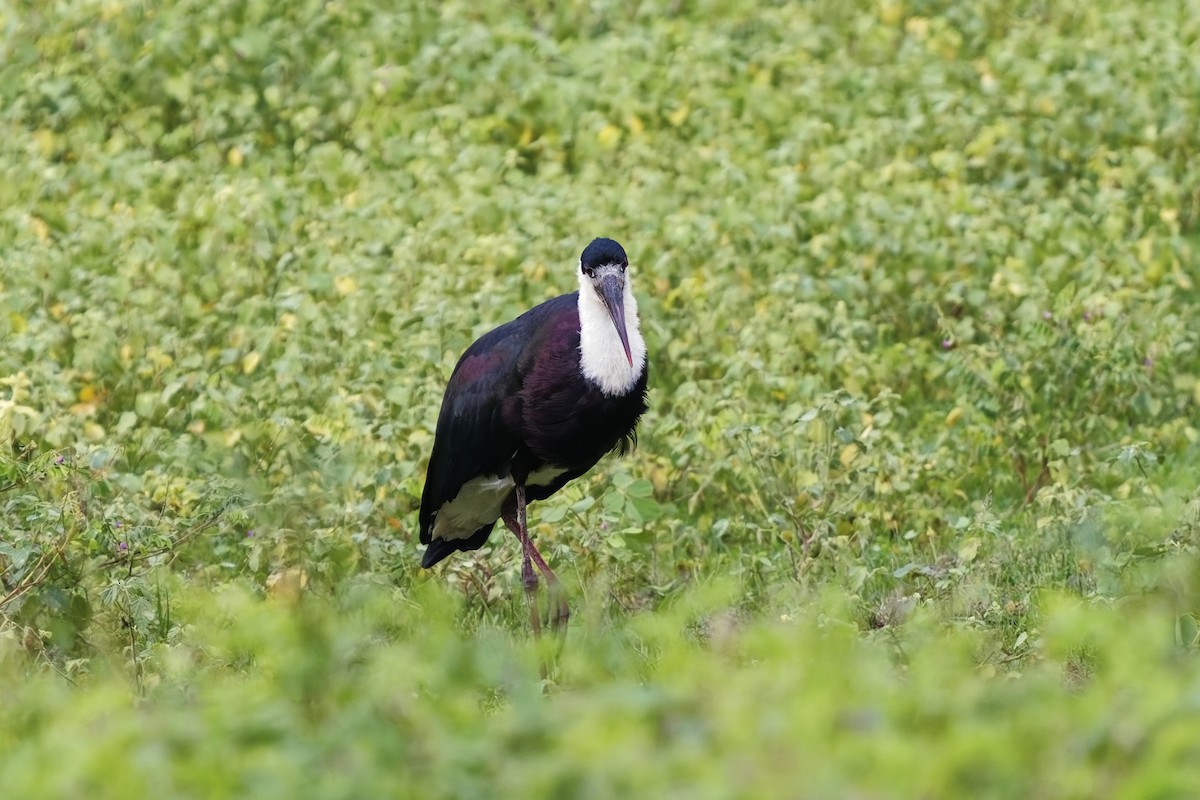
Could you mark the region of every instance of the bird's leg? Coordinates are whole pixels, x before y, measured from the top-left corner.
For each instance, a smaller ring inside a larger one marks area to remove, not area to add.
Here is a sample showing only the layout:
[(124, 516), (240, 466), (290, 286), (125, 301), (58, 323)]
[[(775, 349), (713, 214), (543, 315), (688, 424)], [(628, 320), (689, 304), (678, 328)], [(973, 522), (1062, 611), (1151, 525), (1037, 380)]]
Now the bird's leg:
[(541, 634), (541, 621), (537, 598), (538, 578), (533, 569), (530, 558), (527, 551), (523, 557), (522, 574), (523, 583), (529, 611), (530, 622), (534, 637), (539, 638)]
[[(513, 504), (506, 504), (501, 513), (506, 525), (520, 541), (523, 549), (523, 570), (531, 561), (545, 578), (550, 595), (551, 606), (550, 623), (557, 633), (566, 627), (571, 612), (558, 577), (548, 565), (528, 535), (526, 511), (526, 499), (524, 485), (517, 485)], [(536, 588), (536, 575), (532, 579), (532, 585)], [(530, 578), (526, 576), (526, 587), (530, 585)]]
[(523, 486), (518, 488), (517, 499), (517, 522), (522, 540), (527, 548), (526, 559), (531, 557), (545, 578), (550, 595), (551, 613), (550, 622), (556, 633), (561, 633), (569, 618), (570, 611), (565, 598), (565, 594), (556, 575), (547, 564), (528, 535), (527, 524), (525, 495)]
[(502, 508), (502, 517), (506, 525), (520, 541), (523, 551), (523, 576), (528, 593), (531, 585), (535, 592), (537, 579), (531, 572), (534, 564), (546, 579), (551, 601), (550, 618), (551, 625), (557, 632), (565, 627), (569, 619), (570, 611), (565, 595), (558, 577), (540, 554), (528, 533), (527, 524), (525, 487), (519, 484), (512, 500)]
[(524, 521), (525, 493), (523, 484), (517, 484), (516, 489), (516, 500), (515, 505), (506, 504), (502, 511), (502, 516), (506, 525), (516, 536), (522, 547), (522, 579), (529, 610), (531, 628), (535, 638), (541, 637), (541, 622), (537, 599), (538, 577), (534, 571), (531, 559), (532, 546), (524, 524), (517, 524)]

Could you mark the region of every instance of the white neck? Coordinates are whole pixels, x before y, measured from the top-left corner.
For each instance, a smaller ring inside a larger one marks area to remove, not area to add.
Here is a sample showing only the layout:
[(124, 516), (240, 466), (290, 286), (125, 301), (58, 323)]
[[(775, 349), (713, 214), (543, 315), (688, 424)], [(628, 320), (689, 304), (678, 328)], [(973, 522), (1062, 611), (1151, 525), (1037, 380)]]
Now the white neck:
[(625, 279), (623, 305), (632, 362), (627, 359), (624, 348), (612, 319), (590, 280), (580, 272), (579, 300), (581, 369), (585, 377), (607, 395), (621, 395), (630, 391), (640, 378), (646, 362), (646, 345), (640, 332), (638, 312), (630, 281)]

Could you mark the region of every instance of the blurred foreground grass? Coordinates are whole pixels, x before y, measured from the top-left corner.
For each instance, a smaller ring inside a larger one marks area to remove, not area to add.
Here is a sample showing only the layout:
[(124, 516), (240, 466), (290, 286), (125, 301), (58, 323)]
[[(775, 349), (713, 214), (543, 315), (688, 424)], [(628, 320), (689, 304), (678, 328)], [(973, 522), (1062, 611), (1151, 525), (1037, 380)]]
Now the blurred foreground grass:
[[(507, 795), (873, 797), (1196, 797), (1198, 555), (1200, 536), (1200, 325), (1196, 324), (1200, 198), (1200, 4), (1194, 0), (586, 3), (166, 2), (0, 2), (0, 795), (18, 797)], [(652, 399), (637, 450), (533, 509), (538, 542), (569, 583), (577, 615), (551, 684), (538, 682), (510, 540), (420, 573), (415, 516), (440, 393), (457, 356), (476, 334), (573, 284), (574, 258), (593, 235), (613, 235), (629, 249), (651, 355)]]
[(0, 642), (0, 674), (8, 687), (0, 728), (4, 788), (12, 797), (425, 797), (432, 796), (691, 797), (1188, 797), (1200, 790), (1200, 661), (1172, 641), (1169, 607), (1154, 598), (1118, 610), (1091, 606), (1073, 597), (1046, 597), (1041, 661), (1023, 671), (977, 666), (983, 636), (918, 614), (902, 628), (864, 637), (838, 596), (781, 598), (767, 613), (745, 620), (730, 612), (733, 587), (699, 587), (657, 611), (611, 623), (590, 616), (573, 630), (559, 667), (570, 679), (544, 695), (530, 641), (506, 627), (483, 625), (466, 637), (458, 622), (460, 598), (430, 584), (410, 596), (369, 581), (351, 581), (336, 598), (267, 602), (237, 587), (181, 591), (177, 612), (185, 644), (156, 647), (146, 666), (155, 677), (139, 698), (118, 662), (97, 671), (83, 691), (50, 672), (28, 675), (11, 637)]

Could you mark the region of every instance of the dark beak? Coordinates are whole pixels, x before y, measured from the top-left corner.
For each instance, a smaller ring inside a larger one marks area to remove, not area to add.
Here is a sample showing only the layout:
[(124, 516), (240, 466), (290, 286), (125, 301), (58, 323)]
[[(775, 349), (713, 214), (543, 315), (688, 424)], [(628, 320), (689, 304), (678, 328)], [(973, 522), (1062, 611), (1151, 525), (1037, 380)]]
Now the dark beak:
[(623, 301), (625, 282), (624, 276), (620, 271), (601, 275), (598, 281), (599, 293), (615, 326), (623, 346), (628, 362), (632, 367), (632, 356), (626, 326)]

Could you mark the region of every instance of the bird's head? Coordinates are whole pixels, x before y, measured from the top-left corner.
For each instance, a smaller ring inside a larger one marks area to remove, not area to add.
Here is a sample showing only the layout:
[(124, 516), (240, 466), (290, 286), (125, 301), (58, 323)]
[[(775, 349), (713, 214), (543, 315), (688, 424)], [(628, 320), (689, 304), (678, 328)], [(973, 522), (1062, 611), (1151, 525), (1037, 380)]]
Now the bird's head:
[(631, 366), (633, 361), (625, 316), (625, 296), (627, 285), (628, 258), (621, 245), (612, 239), (596, 238), (583, 251), (580, 258), (580, 277), (581, 291), (591, 290), (604, 306), (618, 334), (628, 361)]

